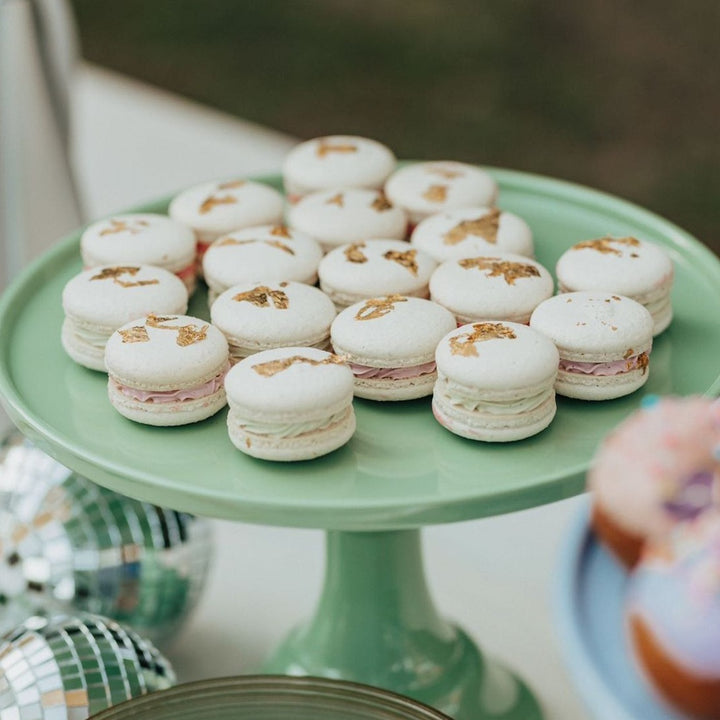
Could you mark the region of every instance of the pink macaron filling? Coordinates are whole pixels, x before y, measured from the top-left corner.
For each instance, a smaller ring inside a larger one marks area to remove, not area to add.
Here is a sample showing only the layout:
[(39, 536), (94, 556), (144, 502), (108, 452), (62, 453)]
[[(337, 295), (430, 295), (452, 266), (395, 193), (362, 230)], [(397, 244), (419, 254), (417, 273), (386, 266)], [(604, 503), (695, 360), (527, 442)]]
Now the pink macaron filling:
[(225, 376), (230, 369), (229, 363), (223, 371), (209, 381), (195, 387), (168, 391), (148, 391), (123, 385), (114, 378), (111, 378), (115, 388), (124, 395), (139, 402), (158, 403), (167, 403), (201, 399), (212, 395), (219, 391), (223, 386)]
[(559, 365), (559, 369), (566, 372), (580, 374), (596, 376), (613, 376), (623, 374), (638, 369), (646, 370), (649, 351), (627, 357), (621, 360), (605, 363), (580, 362), (561, 359)]
[(390, 379), (399, 380), (412, 378), (436, 372), (436, 364), (434, 360), (417, 366), (390, 368), (380, 368), (357, 364), (351, 362), (349, 365), (355, 376), (362, 379)]

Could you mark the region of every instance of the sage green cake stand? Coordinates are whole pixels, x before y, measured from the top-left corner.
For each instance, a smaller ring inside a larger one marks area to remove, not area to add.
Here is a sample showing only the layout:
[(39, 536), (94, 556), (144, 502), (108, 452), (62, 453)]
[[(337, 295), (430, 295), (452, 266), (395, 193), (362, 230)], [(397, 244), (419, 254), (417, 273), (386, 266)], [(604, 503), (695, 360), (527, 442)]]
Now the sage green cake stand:
[[(61, 291), (66, 281), (81, 269), (77, 233), (63, 240), (22, 274), (4, 295), (0, 304), (0, 393), (9, 414), (24, 433), (61, 462), (97, 482), (129, 496), (198, 514), (239, 521), (327, 529), (327, 576), (318, 609), (311, 621), (294, 631), (266, 665), (266, 672), (324, 676), (359, 681), (387, 688), (431, 704), (459, 720), (541, 718), (540, 708), (525, 684), (487, 659), (461, 630), (442, 619), (434, 607), (423, 574), (419, 528), (427, 524), (458, 521), (514, 511), (567, 497), (582, 490), (584, 473), (599, 439), (640, 404), (645, 393), (717, 393), (720, 388), (720, 261), (685, 232), (649, 212), (604, 194), (547, 178), (497, 170), (502, 205), (528, 220), (535, 234), (538, 259), (551, 269), (561, 252), (578, 240), (605, 235), (637, 235), (664, 245), (672, 255), (676, 270), (673, 326), (655, 342), (647, 386), (630, 397), (598, 404), (560, 399), (557, 416), (550, 428), (534, 438), (505, 445), (475, 443), (452, 435), (433, 420), (429, 399), (400, 403), (356, 402), (358, 432), (347, 446), (323, 458), (305, 463), (282, 464), (257, 461), (236, 451), (227, 439), (224, 412), (201, 424), (171, 429), (146, 427), (123, 419), (107, 403), (105, 375), (79, 368), (66, 357), (60, 345)], [(194, 297), (190, 312), (207, 317), (204, 293)], [(140, 209), (165, 212), (166, 200)], [(278, 177), (263, 180), (279, 187)]]

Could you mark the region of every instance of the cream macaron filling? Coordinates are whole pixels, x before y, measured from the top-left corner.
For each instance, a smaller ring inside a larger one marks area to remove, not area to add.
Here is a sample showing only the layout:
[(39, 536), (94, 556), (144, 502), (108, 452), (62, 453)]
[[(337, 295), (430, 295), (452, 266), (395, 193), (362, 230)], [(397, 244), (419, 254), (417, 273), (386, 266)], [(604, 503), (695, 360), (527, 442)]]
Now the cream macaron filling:
[(296, 437), (327, 429), (346, 420), (351, 411), (351, 407), (346, 407), (341, 410), (324, 417), (304, 422), (266, 422), (245, 417), (236, 409), (230, 409), (228, 416), (228, 423), (236, 425), (242, 432), (260, 436), (278, 438), (287, 438)]
[(436, 362), (434, 360), (414, 366), (402, 367), (376, 367), (349, 362), (348, 364), (356, 378), (364, 379), (383, 380), (399, 380), (410, 379), (434, 373), (436, 372)]
[(625, 374), (637, 370), (642, 370), (644, 375), (647, 370), (649, 359), (650, 350), (627, 356), (620, 360), (608, 362), (584, 362), (560, 358), (559, 370), (565, 372), (576, 374), (596, 376), (600, 377), (607, 376), (615, 376)]
[[(476, 391), (475, 396), (461, 392), (459, 388), (450, 383), (445, 385), (443, 392), (445, 399), (454, 406), (474, 413), (494, 415), (516, 415), (529, 413), (541, 407), (554, 396), (554, 380), (549, 380), (548, 385), (535, 392), (529, 390), (530, 394), (512, 398), (494, 398), (490, 396), (479, 397)], [(439, 383), (447, 380), (443, 377), (439, 377)]]

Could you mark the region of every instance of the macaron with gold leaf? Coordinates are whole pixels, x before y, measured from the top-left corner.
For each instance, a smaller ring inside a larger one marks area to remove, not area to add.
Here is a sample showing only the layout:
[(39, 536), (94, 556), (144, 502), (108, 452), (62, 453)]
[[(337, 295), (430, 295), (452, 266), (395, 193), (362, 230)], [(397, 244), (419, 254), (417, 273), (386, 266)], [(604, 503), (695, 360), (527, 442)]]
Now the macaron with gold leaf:
[(430, 161), (410, 164), (394, 172), (385, 184), (385, 191), (390, 201), (407, 212), (410, 222), (413, 226), (431, 215), (456, 209), (475, 206), (488, 207), (494, 205), (498, 194), (497, 184), (490, 174), (477, 166), (454, 161)]
[(337, 188), (362, 188), (374, 190), (381, 190), (385, 181), (395, 167), (396, 158), (390, 149), (378, 141), (362, 137), (347, 135), (334, 135), (315, 138), (304, 142), (294, 147), (286, 157), (283, 167), (283, 176), (285, 189), (290, 202), (295, 203), (312, 192)]
[(370, 239), (339, 247), (329, 252), (322, 260), (318, 269), (320, 287), (332, 300), (338, 308), (342, 309), (366, 298), (395, 294), (427, 298), (429, 293), (428, 282), (437, 265), (432, 258), (401, 240)]
[(414, 246), (430, 255), (440, 262), (450, 259), (507, 253), (533, 257), (534, 253), (533, 237), (531, 229), (523, 219), (516, 215), (496, 208), (484, 207), (467, 207), (436, 214), (421, 221), (412, 233), (411, 242)]
[(353, 188), (346, 189), (337, 188), (315, 192), (306, 196), (290, 210), (288, 222), (293, 229), (316, 239), (320, 244), (325, 252), (342, 245), (376, 238), (404, 240), (407, 230), (407, 218), (405, 212), (387, 199), (383, 192), (374, 190)]
[(195, 236), (198, 263), (201, 263), (204, 254), (211, 243), (220, 237), (233, 231), (255, 226), (282, 223), (284, 204), (283, 195), (268, 185), (248, 180), (236, 180), (206, 182), (186, 189), (173, 198), (168, 209), (170, 217), (190, 228)]

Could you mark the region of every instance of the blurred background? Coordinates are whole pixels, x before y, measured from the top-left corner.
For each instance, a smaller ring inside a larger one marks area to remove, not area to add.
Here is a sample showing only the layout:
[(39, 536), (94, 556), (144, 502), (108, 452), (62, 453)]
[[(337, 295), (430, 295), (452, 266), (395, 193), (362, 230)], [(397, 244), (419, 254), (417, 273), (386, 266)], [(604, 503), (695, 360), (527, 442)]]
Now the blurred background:
[(720, 252), (720, 70), (720, 4), (715, 0), (640, 0), (630, 3), (619, 0), (481, 2), (474, 0), (265, 0), (256, 3), (226, 0), (73, 0), (83, 52), (86, 59), (249, 120), (304, 138), (338, 131), (372, 136), (389, 144), (400, 157), (458, 159), (548, 174), (591, 185), (629, 198), (673, 220)]

